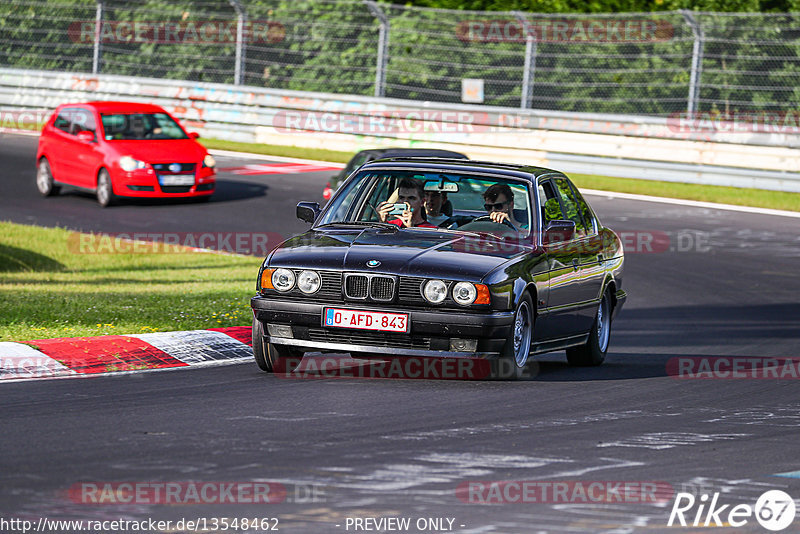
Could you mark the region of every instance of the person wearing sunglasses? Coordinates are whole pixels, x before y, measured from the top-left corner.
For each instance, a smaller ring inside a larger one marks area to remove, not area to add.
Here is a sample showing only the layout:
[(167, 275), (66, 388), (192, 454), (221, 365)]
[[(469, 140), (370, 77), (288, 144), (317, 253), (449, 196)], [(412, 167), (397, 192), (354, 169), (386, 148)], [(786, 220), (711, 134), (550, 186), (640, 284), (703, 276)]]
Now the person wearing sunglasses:
[(484, 203), (484, 207), (492, 221), (498, 223), (505, 223), (506, 220), (517, 230), (523, 227), (523, 224), (515, 220), (513, 212), (514, 199), (513, 190), (506, 184), (498, 183), (491, 186), (483, 193)]

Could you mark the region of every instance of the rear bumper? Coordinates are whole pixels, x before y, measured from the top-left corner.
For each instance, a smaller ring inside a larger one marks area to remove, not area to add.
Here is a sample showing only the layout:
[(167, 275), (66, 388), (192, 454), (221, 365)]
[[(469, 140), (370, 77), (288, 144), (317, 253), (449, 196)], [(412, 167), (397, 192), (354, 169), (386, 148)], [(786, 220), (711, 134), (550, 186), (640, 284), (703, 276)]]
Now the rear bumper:
[[(511, 332), (513, 321), (513, 312), (460, 313), (452, 310), (408, 309), (394, 307), (390, 310), (379, 310), (374, 306), (366, 306), (349, 303), (326, 304), (253, 297), (251, 303), (256, 319), (265, 324), (291, 325), (293, 337), (276, 338), (266, 335), (265, 340), (272, 343), (291, 346), (309, 351), (350, 352), (364, 352), (397, 356), (425, 356), (482, 358), (491, 358), (499, 355)], [(323, 327), (323, 308), (333, 306), (374, 311), (390, 311), (394, 313), (405, 313), (409, 315), (410, 332), (406, 334), (386, 333), (355, 329)], [(451, 338), (477, 340), (476, 352), (450, 351)]]

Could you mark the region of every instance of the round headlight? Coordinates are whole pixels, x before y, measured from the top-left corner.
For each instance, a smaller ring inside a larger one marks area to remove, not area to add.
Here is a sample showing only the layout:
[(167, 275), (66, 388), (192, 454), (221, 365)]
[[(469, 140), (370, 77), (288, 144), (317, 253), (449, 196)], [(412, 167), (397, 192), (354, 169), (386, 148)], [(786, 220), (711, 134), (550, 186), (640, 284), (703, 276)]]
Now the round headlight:
[(466, 282), (458, 282), (453, 288), (452, 295), (453, 293), (453, 298), (458, 304), (465, 305), (469, 305), (476, 301), (477, 295), (477, 289), (472, 283)]
[(215, 160), (212, 155), (208, 154), (204, 157), (203, 164), (206, 167), (211, 168), (215, 167), (216, 163)]
[(290, 269), (280, 268), (274, 271), (272, 275), (272, 281), (273, 287), (279, 291), (285, 292), (290, 290), (294, 287), (295, 281), (295, 275)]
[(430, 302), (436, 304), (443, 302), (447, 294), (447, 286), (442, 280), (430, 280), (424, 285), (423, 294), (426, 299)]
[(320, 277), (317, 272), (305, 270), (299, 274), (297, 281), (297, 285), (301, 292), (308, 294), (312, 294), (318, 291), (321, 285)]
[(131, 172), (137, 169), (142, 169), (146, 167), (146, 165), (144, 162), (137, 160), (130, 156), (122, 156), (119, 160), (119, 164), (122, 169), (127, 172)]

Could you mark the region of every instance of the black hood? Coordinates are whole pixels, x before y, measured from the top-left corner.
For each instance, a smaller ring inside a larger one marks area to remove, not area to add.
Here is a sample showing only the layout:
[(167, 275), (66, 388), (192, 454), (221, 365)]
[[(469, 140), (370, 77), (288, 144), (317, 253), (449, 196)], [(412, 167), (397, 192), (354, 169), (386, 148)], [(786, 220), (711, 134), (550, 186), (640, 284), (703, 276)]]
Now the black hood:
[[(273, 253), (270, 259), (270, 267), (309, 268), (319, 270), (365, 271), (413, 276), (459, 279), (479, 281), (487, 274), (517, 256), (530, 251), (530, 247), (514, 242), (508, 242), (489, 235), (474, 235), (442, 231), (403, 229), (398, 230), (374, 228), (361, 229), (325, 228), (308, 231), (281, 244)], [(381, 263), (372, 269), (366, 264), (374, 259)]]

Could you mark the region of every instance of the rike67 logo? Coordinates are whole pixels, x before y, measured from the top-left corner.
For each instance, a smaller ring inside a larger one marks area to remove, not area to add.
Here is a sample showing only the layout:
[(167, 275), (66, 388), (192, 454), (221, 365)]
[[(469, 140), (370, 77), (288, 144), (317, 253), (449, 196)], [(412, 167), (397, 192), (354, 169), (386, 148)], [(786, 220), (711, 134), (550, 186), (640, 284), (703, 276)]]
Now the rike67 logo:
[(796, 507), (792, 498), (785, 492), (778, 490), (771, 490), (762, 494), (757, 500), (754, 506), (747, 504), (719, 504), (720, 492), (715, 492), (709, 502), (709, 495), (703, 494), (697, 499), (690, 493), (681, 492), (676, 495), (667, 525), (671, 526), (714, 527), (721, 527), (725, 526), (740, 527), (747, 525), (753, 518), (764, 528), (770, 531), (782, 531), (791, 525), (795, 517)]

